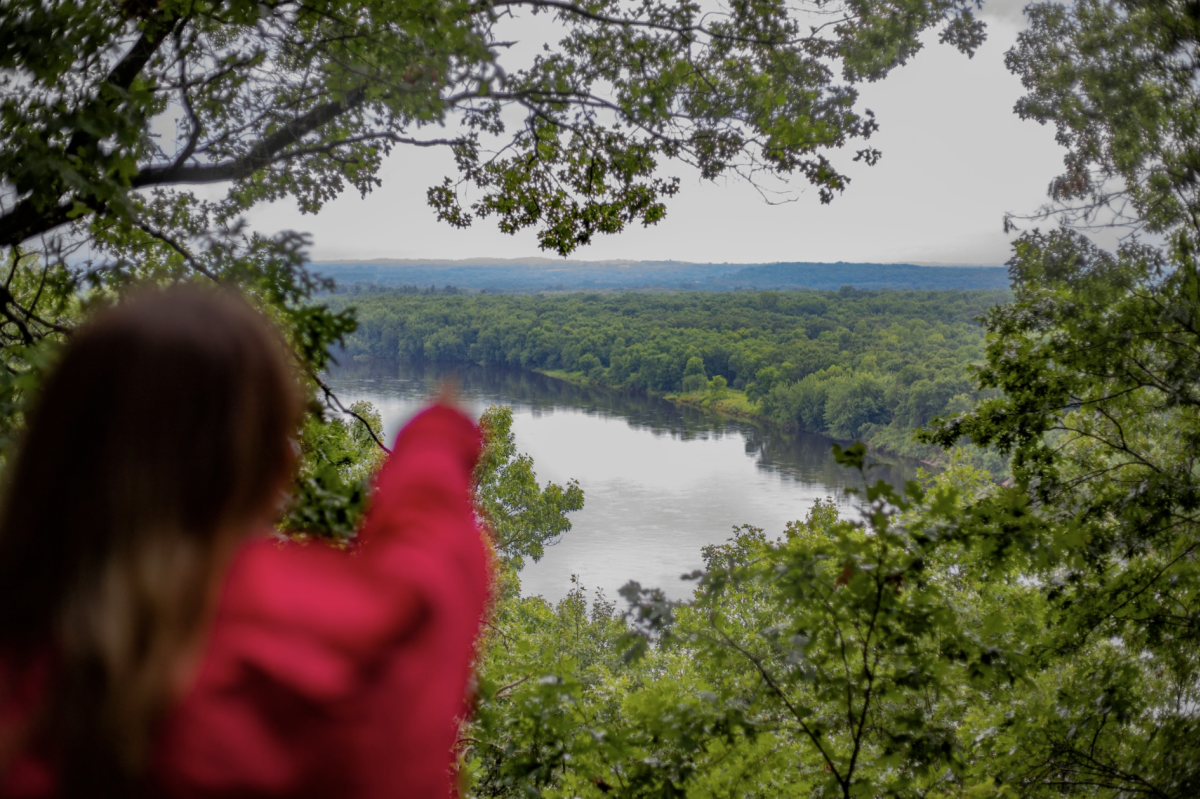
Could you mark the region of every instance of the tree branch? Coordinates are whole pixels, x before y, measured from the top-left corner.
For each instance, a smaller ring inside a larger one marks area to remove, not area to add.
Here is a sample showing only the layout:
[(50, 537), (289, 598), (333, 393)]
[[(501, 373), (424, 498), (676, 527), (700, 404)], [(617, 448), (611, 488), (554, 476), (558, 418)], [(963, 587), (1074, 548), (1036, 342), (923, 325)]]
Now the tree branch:
[(714, 623), (713, 627), (726, 643), (745, 657), (755, 668), (771, 690), (781, 700), (792, 715), (801, 729), (815, 746), (844, 793), (848, 796), (852, 774), (848, 774), (843, 778), (831, 756), (827, 753), (816, 732), (810, 729), (804, 720), (804, 716), (792, 703), (789, 698), (762, 664), (760, 660), (738, 644)]
[(26, 345), (31, 345), (36, 341), (28, 327), (26, 323), (10, 310), (10, 306), (16, 306), (15, 299), (11, 292), (6, 288), (0, 288), (0, 314), (17, 328), (22, 341)]
[[(7, 213), (0, 217), (0, 246), (15, 246), (36, 235), (47, 232), (67, 222), (74, 202), (70, 201), (46, 208), (44, 200), (28, 197), (19, 202)], [(104, 83), (124, 94), (148, 63), (175, 25), (158, 16), (147, 19), (138, 39), (109, 73)], [(94, 139), (93, 134), (77, 128), (62, 153), (69, 158)], [(106, 100), (101, 92), (93, 104)]]
[(139, 221), (133, 223), (136, 228), (161, 241), (181, 256), (191, 268), (218, 284), (223, 282), (220, 278), (195, 258), (183, 245), (167, 234), (143, 222)]
[(132, 188), (183, 183), (211, 183), (245, 179), (257, 171), (270, 165), (282, 151), (331, 121), (362, 104), (366, 97), (366, 88), (360, 87), (347, 94), (344, 100), (331, 101), (315, 107), (301, 117), (290, 122), (274, 133), (260, 140), (244, 155), (226, 162), (203, 166), (169, 165), (142, 169), (131, 181)]
[(310, 371), (309, 375), (323, 391), (328, 406), (356, 419), (365, 427), (377, 446), (386, 453), (391, 454), (391, 450), (383, 443), (367, 420), (359, 414), (345, 407), (330, 387), (318, 376)]

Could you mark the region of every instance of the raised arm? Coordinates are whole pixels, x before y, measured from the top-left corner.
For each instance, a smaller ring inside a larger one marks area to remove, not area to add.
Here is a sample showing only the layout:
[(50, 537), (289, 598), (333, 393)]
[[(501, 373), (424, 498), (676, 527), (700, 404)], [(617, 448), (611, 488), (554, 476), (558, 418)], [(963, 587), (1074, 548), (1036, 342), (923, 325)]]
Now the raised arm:
[(470, 477), (481, 451), (481, 438), (477, 426), (463, 414), (445, 405), (434, 405), (419, 413), (399, 433), (392, 452), (377, 478), (371, 508), (361, 534), (360, 544), (364, 552), (400, 544), (406, 547), (433, 546), (440, 549), (457, 543), (463, 535), (474, 536), (474, 516), (470, 498)]
[(355, 551), (262, 541), (247, 545), (231, 568), (205, 660), (194, 687), (164, 730), (161, 774), (184, 794), (202, 796), (255, 791), (304, 796), (303, 785), (318, 785), (342, 764), (356, 764), (357, 778), (391, 787), (378, 795), (447, 796), (457, 721), (463, 714), (470, 664), (488, 593), (487, 551), (476, 522), (470, 494), (471, 473), (480, 450), (479, 430), (466, 416), (443, 405), (420, 412), (401, 432), (378, 480), (359, 546)]
[[(262, 636), (300, 637), (314, 644), (325, 644), (341, 658), (370, 659), (391, 640), (425, 621), (439, 604), (458, 602), (455, 596), (486, 593), (487, 580), (485, 547), (476, 524), (470, 494), (470, 476), (482, 445), (477, 427), (466, 416), (446, 406), (430, 406), (405, 425), (378, 477), (357, 550), (346, 552), (319, 544), (301, 545), (260, 542), (248, 547), (231, 570), (226, 591), (227, 619), (244, 622)], [(302, 670), (302, 662), (285, 664), (288, 671)]]

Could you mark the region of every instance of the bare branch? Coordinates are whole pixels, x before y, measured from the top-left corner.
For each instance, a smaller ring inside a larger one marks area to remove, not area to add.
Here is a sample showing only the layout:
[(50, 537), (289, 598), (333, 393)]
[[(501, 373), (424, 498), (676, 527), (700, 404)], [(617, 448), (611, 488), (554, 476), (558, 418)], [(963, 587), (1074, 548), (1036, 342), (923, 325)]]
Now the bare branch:
[(377, 446), (386, 453), (391, 454), (391, 450), (382, 442), (368, 421), (358, 413), (345, 407), (330, 387), (318, 376), (310, 371), (309, 375), (323, 392), (328, 406), (356, 419), (365, 427)]

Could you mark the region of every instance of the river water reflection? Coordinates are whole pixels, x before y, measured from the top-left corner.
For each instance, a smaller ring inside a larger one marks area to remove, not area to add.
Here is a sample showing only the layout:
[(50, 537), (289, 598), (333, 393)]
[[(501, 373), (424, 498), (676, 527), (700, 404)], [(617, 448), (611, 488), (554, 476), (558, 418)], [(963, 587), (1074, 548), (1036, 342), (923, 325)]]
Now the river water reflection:
[[(329, 374), (329, 382), (345, 403), (369, 399), (381, 412), (389, 441), (408, 418), (418, 411), (441, 379), (456, 379), (465, 404), (477, 415), (489, 404), (511, 405), (517, 449), (532, 456), (540, 482), (577, 479), (585, 492), (585, 509), (572, 515), (573, 529), (537, 563), (528, 564), (522, 573), (522, 592), (556, 602), (568, 592), (572, 574), (590, 591), (600, 589), (611, 599), (628, 580), (662, 588), (673, 598), (688, 596), (692, 584), (679, 578), (702, 565), (701, 547), (729, 539), (734, 526), (747, 523), (763, 528), (771, 538), (781, 534), (787, 521), (804, 517), (816, 499), (830, 496), (849, 513), (855, 512), (843, 492), (847, 486), (862, 484), (856, 472), (841, 467), (831, 458), (829, 438), (803, 433), (787, 433), (739, 420), (731, 420), (636, 393), (579, 387), (529, 371), (456, 365), (451, 363), (345, 364)], [(899, 485), (915, 476), (917, 464), (905, 460), (880, 463), (869, 475)]]

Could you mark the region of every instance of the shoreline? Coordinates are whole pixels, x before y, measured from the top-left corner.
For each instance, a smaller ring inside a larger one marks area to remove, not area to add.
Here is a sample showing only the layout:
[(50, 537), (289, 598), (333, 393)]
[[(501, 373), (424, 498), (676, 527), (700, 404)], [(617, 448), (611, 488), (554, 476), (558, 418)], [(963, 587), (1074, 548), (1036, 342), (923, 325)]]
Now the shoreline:
[[(682, 393), (660, 393), (646, 390), (647, 395), (668, 401), (676, 405), (694, 408), (722, 417), (747, 421), (788, 432), (800, 431), (828, 438), (830, 442), (845, 445), (854, 441), (837, 439), (822, 433), (803, 430), (794, 424), (784, 423), (739, 406), (749, 403), (743, 392), (736, 389), (724, 389), (733, 395), (709, 400), (703, 397), (704, 392)], [(578, 372), (567, 372), (563, 370), (530, 369), (530, 371), (577, 386), (586, 387), (599, 387), (615, 391), (628, 391), (628, 389), (593, 380)], [(901, 458), (918, 463), (925, 467), (940, 470), (944, 469), (946, 465), (933, 462), (924, 458), (898, 453), (864, 442), (869, 453), (890, 458)]]

